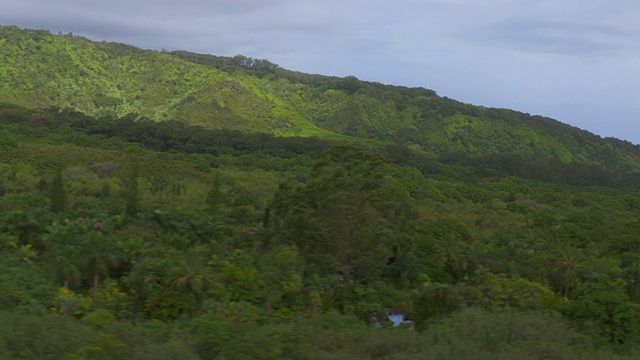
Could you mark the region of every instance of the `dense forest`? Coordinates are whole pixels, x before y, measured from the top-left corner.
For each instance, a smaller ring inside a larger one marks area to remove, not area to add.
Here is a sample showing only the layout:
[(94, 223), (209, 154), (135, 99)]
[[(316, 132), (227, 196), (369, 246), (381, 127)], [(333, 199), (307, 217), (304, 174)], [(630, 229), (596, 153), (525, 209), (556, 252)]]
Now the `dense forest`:
[[(264, 60), (219, 57), (181, 52), (151, 52), (120, 44), (96, 43), (74, 36), (2, 26), (0, 68), (0, 357), (8, 359), (509, 359), (628, 359), (640, 357), (640, 147), (623, 141), (602, 138), (552, 120), (508, 110), (477, 107), (442, 98), (429, 89), (414, 89), (292, 72)], [(388, 315), (401, 312), (408, 321), (396, 327)]]

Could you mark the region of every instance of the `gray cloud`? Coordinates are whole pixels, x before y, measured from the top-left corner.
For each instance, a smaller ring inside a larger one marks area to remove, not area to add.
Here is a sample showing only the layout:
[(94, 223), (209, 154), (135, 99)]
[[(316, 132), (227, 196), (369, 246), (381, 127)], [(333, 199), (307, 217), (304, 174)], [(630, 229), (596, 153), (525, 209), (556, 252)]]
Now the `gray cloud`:
[(491, 24), (482, 29), (468, 33), (459, 34), (468, 41), (481, 42), (519, 51), (541, 52), (559, 54), (566, 54), (579, 56), (600, 54), (604, 55), (608, 53), (626, 50), (634, 40), (633, 34), (611, 27), (587, 24), (578, 24), (543, 20), (539, 21), (529, 20), (520, 21), (512, 20), (506, 20)]

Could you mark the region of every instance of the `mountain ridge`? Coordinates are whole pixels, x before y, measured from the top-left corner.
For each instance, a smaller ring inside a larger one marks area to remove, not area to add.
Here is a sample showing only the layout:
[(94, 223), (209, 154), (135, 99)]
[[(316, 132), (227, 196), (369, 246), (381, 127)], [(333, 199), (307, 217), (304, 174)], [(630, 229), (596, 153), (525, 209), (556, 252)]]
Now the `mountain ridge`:
[(269, 61), (237, 56), (230, 58), (179, 51), (162, 51), (144, 50), (125, 44), (92, 41), (72, 34), (54, 35), (45, 30), (30, 30), (2, 26), (0, 30), (0, 44), (5, 50), (0, 55), (0, 95), (4, 102), (31, 108), (68, 108), (96, 117), (115, 118), (131, 114), (156, 121), (175, 119), (206, 128), (268, 133), (278, 136), (295, 136), (394, 143), (428, 155), (436, 156), (459, 152), (474, 156), (497, 154), (513, 154), (527, 158), (539, 156), (567, 163), (576, 162), (633, 172), (640, 171), (640, 146), (613, 138), (605, 138), (552, 119), (511, 110), (469, 105), (439, 95), (432, 90), (365, 82), (351, 76), (342, 78), (307, 74), (283, 69)]

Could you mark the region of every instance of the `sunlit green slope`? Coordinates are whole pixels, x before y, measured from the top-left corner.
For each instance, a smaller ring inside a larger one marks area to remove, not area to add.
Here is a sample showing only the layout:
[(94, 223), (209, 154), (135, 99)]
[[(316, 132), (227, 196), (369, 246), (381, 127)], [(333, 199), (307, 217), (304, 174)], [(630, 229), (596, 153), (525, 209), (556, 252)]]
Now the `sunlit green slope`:
[(310, 136), (335, 139), (347, 137), (395, 143), (418, 152), (434, 155), (463, 153), (469, 156), (508, 154), (529, 158), (540, 157), (569, 163), (576, 162), (603, 166), (611, 170), (640, 171), (640, 147), (615, 139), (600, 137), (551, 119), (503, 109), (494, 109), (470, 105), (439, 96), (432, 90), (385, 85), (361, 81), (353, 77), (340, 78), (291, 72), (267, 61), (238, 56), (229, 58), (183, 52), (154, 52), (120, 44), (95, 42), (72, 35), (54, 35), (44, 30), (24, 30), (17, 27), (0, 27), (0, 100), (30, 108), (50, 107), (71, 108), (93, 116), (112, 118), (132, 114), (158, 121), (176, 119), (207, 128), (269, 133), (280, 136)]

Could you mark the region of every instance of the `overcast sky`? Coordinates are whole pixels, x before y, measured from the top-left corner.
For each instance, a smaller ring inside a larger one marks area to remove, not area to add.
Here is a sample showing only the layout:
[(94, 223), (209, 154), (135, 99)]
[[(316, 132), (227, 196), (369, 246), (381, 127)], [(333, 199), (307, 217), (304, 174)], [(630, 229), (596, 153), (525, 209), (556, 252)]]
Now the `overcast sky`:
[(269, 60), (287, 69), (336, 76), (354, 75), (361, 79), (396, 85), (419, 86), (435, 90), (441, 95), (472, 104), (506, 108), (547, 116), (603, 136), (611, 136), (640, 144), (640, 0), (0, 0), (0, 24), (75, 33), (91, 39), (122, 42), (149, 49), (182, 50), (228, 56), (240, 54)]

